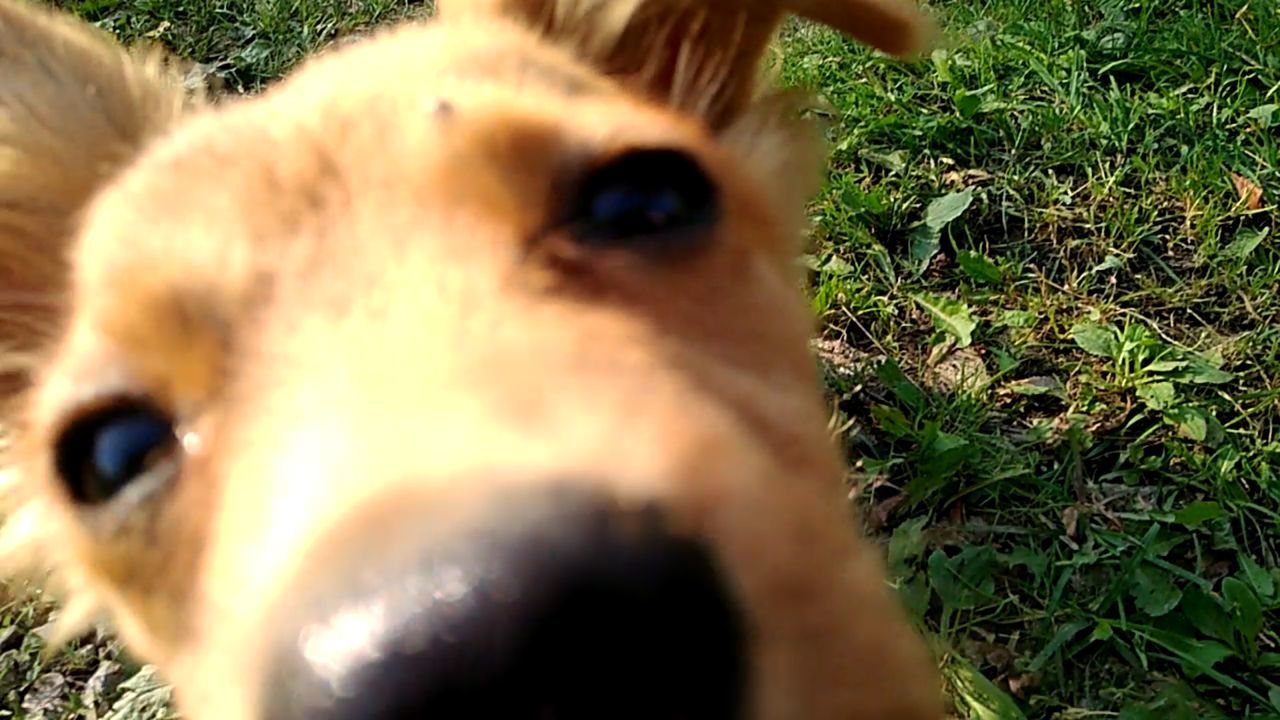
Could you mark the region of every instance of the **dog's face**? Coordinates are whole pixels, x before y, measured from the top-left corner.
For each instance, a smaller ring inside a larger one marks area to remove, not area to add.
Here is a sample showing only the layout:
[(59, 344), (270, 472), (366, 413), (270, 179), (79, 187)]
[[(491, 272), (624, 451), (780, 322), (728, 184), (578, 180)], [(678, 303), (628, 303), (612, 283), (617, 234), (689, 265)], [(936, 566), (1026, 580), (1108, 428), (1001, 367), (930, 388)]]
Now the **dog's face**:
[[(314, 62), (265, 96), (159, 123), (174, 130), (119, 132), (123, 169), (66, 196), (70, 252), (66, 308), (17, 415), (12, 468), (44, 548), (77, 599), (106, 610), (131, 648), (175, 682), (183, 709), (194, 718), (608, 717), (617, 718), (937, 718), (930, 663), (884, 588), (876, 560), (856, 539), (839, 497), (842, 463), (831, 442), (807, 338), (812, 327), (794, 260), (805, 198), (819, 176), (813, 136), (776, 102), (754, 98), (756, 63), (783, 8), (716, 3), (569, 3), (459, 2), (430, 25), (406, 27)], [(856, 30), (894, 51), (907, 48), (912, 16), (884, 4), (797, 9)], [(138, 124), (180, 104), (137, 100), (173, 96), (165, 76), (114, 54)], [(73, 31), (64, 22), (0, 4), (0, 47), (14, 35)], [(0, 226), (0, 272), (22, 277), (33, 234)], [(21, 129), (22, 78), (0, 98), (0, 148)], [(36, 86), (56, 51), (1, 57)], [(0, 194), (17, 186), (0, 163)]]

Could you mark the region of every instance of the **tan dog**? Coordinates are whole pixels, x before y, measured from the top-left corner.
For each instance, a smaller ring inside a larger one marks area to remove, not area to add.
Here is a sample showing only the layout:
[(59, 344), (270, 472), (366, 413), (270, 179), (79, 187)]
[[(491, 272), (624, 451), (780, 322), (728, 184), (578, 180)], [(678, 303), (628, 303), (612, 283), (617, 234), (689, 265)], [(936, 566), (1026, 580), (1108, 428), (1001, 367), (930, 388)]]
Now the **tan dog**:
[(158, 60), (132, 56), (76, 20), (0, 0), (0, 345), (11, 408), (5, 469), (13, 492), (5, 546), (61, 583), (70, 631), (104, 614), (134, 653), (164, 670), (187, 716), (217, 720), (316, 718), (700, 718), (924, 720), (941, 716), (933, 665), (885, 587), (875, 554), (857, 540), (840, 494), (844, 465), (829, 438), (816, 368), (806, 345), (812, 327), (796, 267), (805, 201), (820, 178), (818, 142), (790, 104), (758, 88), (759, 62), (784, 11), (806, 14), (894, 54), (920, 48), (926, 24), (896, 0), (454, 0), (430, 24), (405, 26), (317, 59), (263, 96), (203, 107)]

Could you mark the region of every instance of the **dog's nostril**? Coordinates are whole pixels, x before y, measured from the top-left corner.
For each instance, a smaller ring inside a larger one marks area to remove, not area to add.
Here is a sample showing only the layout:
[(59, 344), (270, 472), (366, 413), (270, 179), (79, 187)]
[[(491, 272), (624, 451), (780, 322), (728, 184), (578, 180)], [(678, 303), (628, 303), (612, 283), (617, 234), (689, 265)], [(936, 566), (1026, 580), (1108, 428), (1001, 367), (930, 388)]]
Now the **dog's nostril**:
[(746, 674), (742, 620), (709, 553), (696, 542), (670, 534), (658, 513), (622, 511), (574, 493), (540, 498), (446, 543), (432, 542), (418, 552), (372, 547), (363, 550), (367, 567), (326, 573), (337, 592), (319, 594), (300, 630), (295, 618), (267, 689), (269, 720), (388, 720), (402, 718), (545, 718), (726, 719), (739, 717)]

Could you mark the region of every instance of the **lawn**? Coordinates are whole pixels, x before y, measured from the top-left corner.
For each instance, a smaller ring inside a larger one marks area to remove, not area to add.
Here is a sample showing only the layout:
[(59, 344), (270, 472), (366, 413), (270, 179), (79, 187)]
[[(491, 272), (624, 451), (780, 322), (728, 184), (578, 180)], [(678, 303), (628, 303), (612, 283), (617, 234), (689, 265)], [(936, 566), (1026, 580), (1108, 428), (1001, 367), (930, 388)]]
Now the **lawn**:
[(1273, 237), (1280, 133), (1280, 8), (1271, 2), (1171, 0), (1153, 4), (1123, 0), (973, 0), (935, 4), (949, 33), (949, 45), (913, 67), (888, 63), (826, 32), (795, 26), (785, 39), (787, 80), (820, 88), (836, 149), (826, 195), (815, 206), (814, 307), (825, 319), (826, 350), (871, 528), (884, 538), (903, 599), (935, 634), (959, 709), (976, 717), (1280, 718), (1277, 534), (1280, 500), (1280, 252)]
[[(1270, 0), (934, 0), (947, 34), (945, 48), (910, 66), (889, 61), (826, 31), (794, 22), (784, 30), (781, 71), (786, 82), (815, 88), (833, 147), (832, 173), (813, 209), (816, 228), (811, 254), (813, 306), (824, 322), (819, 344), (869, 531), (884, 542), (895, 586), (935, 645), (958, 718), (1280, 718), (1280, 250), (1275, 202), (1280, 196), (1280, 5)], [(424, 9), (404, 0), (64, 0), (63, 4), (127, 39), (150, 39), (200, 63), (200, 73), (230, 92), (256, 91), (307, 53), (363, 28)], [(36, 656), (43, 610), (10, 605), (0, 621), (0, 706), (24, 717), (107, 716), (117, 720), (163, 716), (164, 691), (145, 675), (111, 689), (135, 670), (108, 644), (83, 642), (46, 661)]]

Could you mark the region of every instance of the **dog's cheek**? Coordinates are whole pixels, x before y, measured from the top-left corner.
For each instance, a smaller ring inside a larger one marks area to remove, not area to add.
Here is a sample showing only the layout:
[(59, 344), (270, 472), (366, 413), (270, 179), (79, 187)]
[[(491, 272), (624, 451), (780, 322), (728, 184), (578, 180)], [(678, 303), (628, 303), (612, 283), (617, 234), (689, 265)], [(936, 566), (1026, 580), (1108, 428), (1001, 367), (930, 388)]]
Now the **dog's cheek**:
[(198, 609), (202, 602), (201, 583), (210, 521), (218, 506), (216, 477), (211, 477), (200, 458), (190, 458), (175, 481), (152, 501), (132, 509), (132, 514), (109, 534), (99, 534), (81, 524), (79, 531), (79, 562), (97, 576), (96, 592), (100, 593), (122, 638), (148, 661), (165, 667), (186, 648), (199, 642)]

